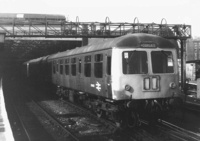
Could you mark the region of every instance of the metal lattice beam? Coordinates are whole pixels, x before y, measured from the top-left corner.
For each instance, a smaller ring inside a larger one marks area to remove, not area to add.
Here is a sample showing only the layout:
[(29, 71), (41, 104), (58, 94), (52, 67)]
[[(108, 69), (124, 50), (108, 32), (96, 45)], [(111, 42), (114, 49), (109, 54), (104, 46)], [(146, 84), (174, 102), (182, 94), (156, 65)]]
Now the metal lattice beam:
[(0, 20), (0, 26), (2, 30), (6, 32), (6, 37), (35, 37), (58, 38), (80, 38), (78, 37), (85, 38), (112, 38), (132, 33), (147, 33), (161, 36), (166, 38), (173, 39), (184, 39), (191, 38), (191, 25), (175, 24), (163, 24), (163, 19), (160, 24), (152, 23), (139, 23), (137, 18), (135, 18), (133, 23), (111, 23), (107, 17), (105, 23), (95, 22), (80, 22), (77, 20), (76, 22), (58, 21), (50, 21), (42, 20), (38, 21), (34, 20), (14, 20), (12, 21)]

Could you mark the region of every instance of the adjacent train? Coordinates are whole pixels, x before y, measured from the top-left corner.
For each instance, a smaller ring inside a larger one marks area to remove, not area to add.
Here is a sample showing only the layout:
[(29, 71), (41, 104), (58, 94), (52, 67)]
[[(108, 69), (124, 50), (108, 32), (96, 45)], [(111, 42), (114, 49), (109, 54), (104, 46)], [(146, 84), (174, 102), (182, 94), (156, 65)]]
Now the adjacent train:
[(27, 75), (29, 78), (43, 80), (50, 82), (57, 86), (57, 93), (59, 96), (68, 98), (72, 102), (79, 102), (94, 110), (99, 117), (105, 116), (120, 125), (125, 125), (131, 127), (138, 125), (140, 116), (145, 113), (149, 116), (154, 116), (159, 115), (164, 111), (169, 108), (170, 102), (177, 97), (179, 97), (179, 87), (177, 55), (177, 50), (178, 46), (175, 41), (166, 39), (159, 36), (143, 33), (137, 33), (135, 34), (130, 34), (116, 38), (102, 41), (78, 48), (31, 60), (24, 63), (27, 69)]
[(66, 19), (64, 15), (60, 15), (48, 14), (32, 14), (24, 13), (20, 14), (12, 13), (0, 13), (0, 20), (8, 21), (12, 21), (13, 22), (15, 20), (21, 20), (36, 21), (65, 21)]

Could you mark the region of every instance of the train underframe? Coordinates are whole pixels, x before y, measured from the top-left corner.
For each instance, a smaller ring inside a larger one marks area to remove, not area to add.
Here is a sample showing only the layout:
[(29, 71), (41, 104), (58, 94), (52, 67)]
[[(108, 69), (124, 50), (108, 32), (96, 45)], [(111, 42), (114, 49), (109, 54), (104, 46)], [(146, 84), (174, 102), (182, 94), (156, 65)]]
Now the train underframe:
[(89, 109), (90, 109), (100, 118), (105, 118), (111, 120), (111, 121), (116, 123), (116, 125), (123, 128), (125, 127), (131, 128), (135, 127), (140, 126), (141, 122), (140, 123), (141, 119), (143, 119), (147, 120), (151, 123), (153, 123), (164, 116), (166, 116), (170, 109), (177, 108), (177, 102), (174, 102), (178, 99), (174, 98), (150, 99), (140, 100), (124, 100), (116, 101), (108, 99), (98, 96), (78, 91), (73, 90), (58, 86), (56, 94), (61, 98), (65, 98), (71, 102), (76, 103), (83, 105)]

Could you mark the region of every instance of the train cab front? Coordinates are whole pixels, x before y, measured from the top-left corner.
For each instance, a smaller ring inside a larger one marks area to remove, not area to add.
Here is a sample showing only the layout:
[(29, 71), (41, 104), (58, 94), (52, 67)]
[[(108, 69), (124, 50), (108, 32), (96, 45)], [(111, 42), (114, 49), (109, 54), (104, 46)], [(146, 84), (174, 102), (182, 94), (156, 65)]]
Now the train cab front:
[[(160, 110), (168, 107), (170, 99), (173, 99), (179, 95), (178, 78), (178, 70), (177, 57), (177, 53), (175, 48), (160, 48), (150, 44), (148, 49), (147, 45), (139, 48), (132, 48), (122, 49), (116, 48), (113, 52), (113, 60), (121, 63), (113, 64), (113, 71), (112, 84), (112, 93), (113, 99), (120, 100), (128, 100), (127, 104), (137, 106), (133, 109), (137, 109), (142, 106), (146, 109), (153, 111), (153, 107), (158, 106)], [(119, 55), (121, 57), (115, 57)]]

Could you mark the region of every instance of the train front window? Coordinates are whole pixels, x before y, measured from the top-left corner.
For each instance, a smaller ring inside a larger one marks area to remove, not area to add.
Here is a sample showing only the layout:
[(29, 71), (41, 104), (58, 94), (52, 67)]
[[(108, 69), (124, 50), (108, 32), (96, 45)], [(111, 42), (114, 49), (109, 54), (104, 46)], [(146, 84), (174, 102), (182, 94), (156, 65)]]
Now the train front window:
[(126, 51), (122, 53), (123, 69), (123, 74), (144, 74), (148, 73), (148, 68), (147, 53), (144, 51), (138, 51), (134, 50), (136, 51)]
[(151, 52), (152, 64), (153, 73), (173, 73), (174, 71), (174, 69), (173, 56), (171, 51), (165, 51), (161, 50), (163, 51), (153, 51)]

